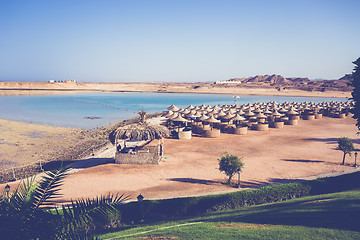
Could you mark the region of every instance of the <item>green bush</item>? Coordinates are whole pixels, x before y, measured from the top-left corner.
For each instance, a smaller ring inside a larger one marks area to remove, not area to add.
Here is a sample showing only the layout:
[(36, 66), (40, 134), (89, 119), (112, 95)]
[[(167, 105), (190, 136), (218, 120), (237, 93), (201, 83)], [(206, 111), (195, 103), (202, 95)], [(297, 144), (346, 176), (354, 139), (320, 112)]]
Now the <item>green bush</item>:
[(309, 185), (298, 183), (290, 183), (281, 185), (269, 186), (253, 190), (245, 190), (227, 194), (196, 197), (180, 198), (162, 200), (144, 201), (140, 203), (134, 202), (121, 206), (121, 209), (123, 220), (128, 223), (134, 222), (138, 222), (142, 220), (154, 220), (167, 219), (176, 217), (191, 216), (217, 211), (229, 209), (234, 209), (246, 206), (282, 201), (303, 196), (309, 195), (311, 189)]
[(122, 220), (126, 223), (138, 222), (144, 220), (150, 221), (166, 219), (167, 220), (174, 218), (192, 216), (229, 209), (236, 209), (242, 207), (288, 200), (309, 195), (315, 195), (343, 191), (360, 188), (360, 172), (328, 178), (323, 178), (310, 181), (304, 181), (296, 183), (291, 183), (264, 187), (252, 190), (244, 190), (226, 194), (195, 197), (167, 199), (165, 200), (148, 200), (140, 203), (136, 202), (132, 202), (121, 206), (120, 210), (122, 214)]

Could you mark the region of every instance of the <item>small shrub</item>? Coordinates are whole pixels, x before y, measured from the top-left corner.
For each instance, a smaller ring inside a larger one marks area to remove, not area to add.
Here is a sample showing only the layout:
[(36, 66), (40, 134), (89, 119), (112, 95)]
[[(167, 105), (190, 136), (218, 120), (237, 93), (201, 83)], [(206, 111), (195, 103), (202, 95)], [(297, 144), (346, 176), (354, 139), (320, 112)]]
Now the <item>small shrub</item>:
[(244, 164), (243, 160), (242, 162), (243, 157), (239, 158), (238, 156), (231, 154), (226, 153), (228, 152), (224, 152), (219, 160), (219, 169), (220, 171), (225, 173), (228, 177), (228, 184), (232, 183), (231, 182), (231, 178), (238, 172), (243, 168)]

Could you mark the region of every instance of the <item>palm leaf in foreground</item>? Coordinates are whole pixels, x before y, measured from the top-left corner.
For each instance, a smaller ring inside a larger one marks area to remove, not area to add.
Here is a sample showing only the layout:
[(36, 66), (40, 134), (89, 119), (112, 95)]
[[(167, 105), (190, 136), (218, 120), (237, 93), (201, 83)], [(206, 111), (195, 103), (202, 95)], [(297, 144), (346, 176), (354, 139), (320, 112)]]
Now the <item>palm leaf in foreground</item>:
[(123, 203), (130, 198), (122, 194), (123, 195), (115, 194), (117, 195), (108, 194), (107, 196), (103, 196), (97, 197), (93, 199), (81, 199), (76, 201), (72, 201), (70, 205), (65, 206), (64, 204), (62, 207), (63, 220), (62, 218), (63, 225), (62, 236), (60, 237), (65, 237), (69, 235), (78, 234), (80, 231), (86, 234), (90, 231), (96, 228), (97, 222), (103, 222), (103, 220), (108, 218), (109, 215), (120, 215), (119, 210), (115, 206)]
[(68, 175), (69, 167), (65, 167), (57, 170), (53, 170), (46, 173), (46, 174), (40, 182), (35, 190), (34, 197), (33, 208), (36, 209), (45, 204), (52, 204), (55, 202), (51, 200), (60, 196), (62, 195), (58, 193), (61, 189), (60, 188), (63, 182), (63, 179)]
[(34, 184), (35, 178), (35, 176), (31, 177), (30, 177), (25, 180), (21, 181), (20, 183), (11, 196), (8, 202), (12, 205), (15, 210), (18, 211), (27, 209), (31, 209), (33, 196), (35, 188), (36, 188), (36, 184)]

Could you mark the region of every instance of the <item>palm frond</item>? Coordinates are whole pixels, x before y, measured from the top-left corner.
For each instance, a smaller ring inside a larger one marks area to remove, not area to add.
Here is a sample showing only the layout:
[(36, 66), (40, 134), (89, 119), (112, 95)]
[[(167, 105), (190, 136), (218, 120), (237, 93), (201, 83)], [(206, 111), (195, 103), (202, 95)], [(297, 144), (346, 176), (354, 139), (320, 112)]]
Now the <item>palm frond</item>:
[(63, 205), (62, 207), (64, 228), (63, 226), (63, 234), (75, 233), (80, 229), (84, 228), (84, 226), (89, 227), (93, 226), (98, 219), (103, 218), (107, 218), (108, 214), (115, 213), (118, 211), (115, 206), (123, 203), (130, 198), (122, 194), (123, 195), (115, 194), (117, 195), (107, 194), (109, 195), (97, 197), (93, 199), (89, 198), (72, 201), (70, 205), (67, 206)]
[(57, 170), (53, 170), (46, 173), (47, 174), (43, 178), (39, 183), (35, 191), (34, 196), (33, 208), (36, 209), (42, 205), (45, 204), (49, 204), (54, 203), (51, 199), (57, 198), (62, 195), (58, 193), (61, 189), (59, 188), (62, 184), (65, 177), (68, 175), (69, 167), (64, 167), (66, 168), (61, 168)]
[(33, 176), (21, 181), (14, 191), (10, 194), (3, 195), (3, 199), (6, 199), (8, 204), (10, 204), (15, 211), (18, 211), (26, 209), (30, 210), (31, 208), (32, 196), (34, 193), (35, 187), (36, 187), (34, 183), (35, 177), (36, 176)]

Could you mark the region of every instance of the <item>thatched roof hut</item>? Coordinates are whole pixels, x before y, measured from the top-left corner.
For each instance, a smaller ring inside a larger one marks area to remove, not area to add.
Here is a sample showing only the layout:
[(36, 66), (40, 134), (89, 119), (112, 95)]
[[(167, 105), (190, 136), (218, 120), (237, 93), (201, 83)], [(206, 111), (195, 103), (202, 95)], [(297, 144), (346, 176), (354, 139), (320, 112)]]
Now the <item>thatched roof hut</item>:
[(159, 125), (155, 125), (144, 122), (145, 123), (132, 124), (121, 127), (120, 127), (112, 132), (109, 137), (110, 140), (114, 145), (117, 139), (128, 140), (139, 140), (137, 141), (146, 140), (161, 139), (161, 138), (170, 136), (170, 132), (169, 129), (164, 126)]

